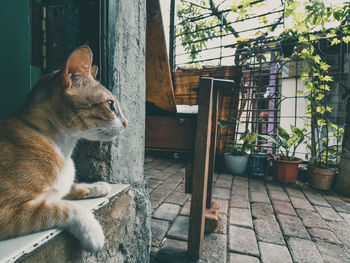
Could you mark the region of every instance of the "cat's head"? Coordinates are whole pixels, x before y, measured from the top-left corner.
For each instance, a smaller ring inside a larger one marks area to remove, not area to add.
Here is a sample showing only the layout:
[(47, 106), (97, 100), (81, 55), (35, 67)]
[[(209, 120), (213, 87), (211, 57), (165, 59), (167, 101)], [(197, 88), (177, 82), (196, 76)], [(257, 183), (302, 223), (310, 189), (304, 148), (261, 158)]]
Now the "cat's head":
[(64, 97), (66, 109), (62, 109), (62, 114), (64, 114), (65, 123), (66, 127), (72, 130), (75, 136), (91, 140), (105, 141), (110, 140), (117, 136), (128, 124), (127, 120), (121, 111), (119, 103), (116, 97), (100, 83), (95, 79), (98, 69), (96, 65), (92, 66), (92, 52), (88, 46), (85, 45), (78, 48), (71, 53), (60, 73), (61, 84), (64, 88)]

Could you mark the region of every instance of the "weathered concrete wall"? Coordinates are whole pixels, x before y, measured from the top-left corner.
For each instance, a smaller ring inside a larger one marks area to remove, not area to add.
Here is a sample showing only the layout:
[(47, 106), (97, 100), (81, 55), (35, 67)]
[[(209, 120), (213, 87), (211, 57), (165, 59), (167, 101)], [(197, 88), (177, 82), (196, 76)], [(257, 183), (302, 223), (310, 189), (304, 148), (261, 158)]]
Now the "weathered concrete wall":
[(151, 209), (148, 192), (146, 188), (146, 181), (143, 169), (144, 159), (145, 102), (146, 83), (145, 78), (145, 43), (146, 21), (146, 0), (115, 0), (110, 2), (110, 8), (109, 27), (112, 31), (109, 37), (109, 81), (108, 88), (118, 97), (123, 111), (130, 124), (120, 137), (112, 143), (100, 143), (84, 142), (80, 144), (76, 159), (76, 166), (79, 179), (83, 181), (95, 181), (101, 179), (116, 183), (127, 183), (131, 185), (134, 196), (135, 208), (135, 214), (134, 227), (129, 231), (122, 244), (123, 262), (140, 262), (145, 263), (149, 261), (150, 238), (150, 217)]

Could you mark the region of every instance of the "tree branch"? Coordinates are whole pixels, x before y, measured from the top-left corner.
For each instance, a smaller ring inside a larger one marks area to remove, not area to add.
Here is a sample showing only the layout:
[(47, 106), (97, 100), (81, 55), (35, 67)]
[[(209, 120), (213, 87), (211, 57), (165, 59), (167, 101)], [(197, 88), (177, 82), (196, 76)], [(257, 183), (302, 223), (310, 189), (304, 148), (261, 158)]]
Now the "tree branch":
[(234, 28), (230, 25), (228, 25), (228, 22), (226, 18), (218, 9), (215, 5), (213, 1), (214, 0), (210, 0), (209, 2), (211, 11), (212, 11), (213, 15), (217, 17), (232, 34), (237, 38), (239, 37), (239, 35)]
[(203, 9), (210, 10), (210, 8), (205, 6), (200, 5), (189, 1), (183, 0), (180, 1), (186, 3), (187, 3), (191, 5), (196, 6)]

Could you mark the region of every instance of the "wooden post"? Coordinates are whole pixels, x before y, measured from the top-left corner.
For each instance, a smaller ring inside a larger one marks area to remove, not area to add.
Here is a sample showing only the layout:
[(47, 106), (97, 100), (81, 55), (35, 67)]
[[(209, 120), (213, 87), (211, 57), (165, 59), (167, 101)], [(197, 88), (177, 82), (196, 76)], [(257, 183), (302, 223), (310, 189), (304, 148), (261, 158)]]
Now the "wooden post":
[(198, 260), (201, 254), (202, 248), (202, 243), (204, 235), (206, 202), (207, 194), (207, 184), (209, 164), (209, 157), (212, 122), (211, 124), (212, 108), (213, 84), (213, 78), (202, 78), (200, 82), (199, 103), (196, 138), (194, 156), (195, 156), (192, 177), (193, 182), (191, 208), (189, 221), (188, 254), (192, 260)]
[(218, 109), (218, 101), (220, 90), (221, 89), (217, 89), (215, 83), (215, 79), (213, 84), (212, 111), (212, 115), (211, 119), (212, 123), (211, 132), (211, 139), (210, 144), (209, 161), (208, 180), (207, 189), (207, 193), (206, 208), (211, 209), (212, 193), (213, 177), (214, 173), (215, 163), (216, 150), (217, 142), (217, 131)]
[(189, 257), (193, 260), (198, 260), (202, 252), (202, 243), (204, 235), (205, 223), (205, 209), (211, 207), (212, 190), (212, 186), (215, 162), (216, 144), (217, 133), (218, 104), (219, 90), (233, 88), (233, 81), (221, 80), (217, 80), (210, 78), (201, 78), (200, 84), (199, 103), (196, 138), (194, 153), (194, 162), (192, 174), (192, 196), (189, 224), (188, 246), (187, 250)]

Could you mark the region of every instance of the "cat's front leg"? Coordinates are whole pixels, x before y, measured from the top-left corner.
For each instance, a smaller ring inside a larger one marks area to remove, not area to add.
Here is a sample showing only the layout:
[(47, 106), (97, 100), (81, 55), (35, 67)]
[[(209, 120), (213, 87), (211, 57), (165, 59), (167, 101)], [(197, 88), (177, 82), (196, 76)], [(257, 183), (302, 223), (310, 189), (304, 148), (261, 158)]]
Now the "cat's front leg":
[(73, 184), (70, 190), (70, 191), (66, 197), (67, 198), (72, 200), (88, 198), (101, 197), (105, 196), (110, 192), (111, 188), (111, 187), (108, 183), (104, 182), (95, 182), (97, 183), (87, 184), (83, 183)]

